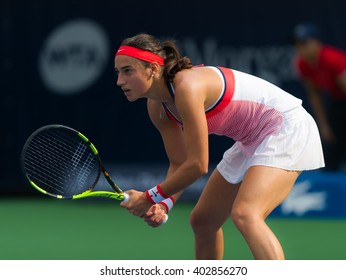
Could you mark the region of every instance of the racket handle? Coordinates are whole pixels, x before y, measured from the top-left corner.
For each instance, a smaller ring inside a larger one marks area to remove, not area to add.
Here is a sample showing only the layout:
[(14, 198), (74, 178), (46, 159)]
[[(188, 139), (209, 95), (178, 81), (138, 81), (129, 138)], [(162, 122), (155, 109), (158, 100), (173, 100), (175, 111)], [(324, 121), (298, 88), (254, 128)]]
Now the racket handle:
[(124, 197), (122, 201), (127, 202), (129, 200), (130, 196), (126, 193), (124, 193)]
[(166, 223), (168, 220), (168, 216), (169, 215), (165, 214), (165, 217), (162, 223), (162, 224), (166, 224)]

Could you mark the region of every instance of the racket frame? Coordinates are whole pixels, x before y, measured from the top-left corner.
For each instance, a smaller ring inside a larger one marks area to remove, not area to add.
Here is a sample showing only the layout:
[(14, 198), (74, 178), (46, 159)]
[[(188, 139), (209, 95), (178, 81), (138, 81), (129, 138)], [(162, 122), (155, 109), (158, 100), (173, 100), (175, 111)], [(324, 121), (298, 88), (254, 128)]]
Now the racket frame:
[[(31, 134), (24, 145), (21, 156), (21, 164), (22, 170), (25, 176), (29, 182), (35, 189), (44, 194), (60, 199), (79, 199), (89, 197), (105, 197), (114, 199), (122, 201), (128, 201), (128, 195), (122, 191), (120, 187), (113, 181), (104, 167), (97, 149), (96, 148), (87, 137), (80, 132), (70, 127), (64, 125), (54, 124), (44, 126), (38, 129)], [(82, 140), (86, 142), (93, 153), (96, 157), (98, 162), (98, 173), (96, 178), (94, 184), (85, 191), (79, 194), (76, 194), (71, 197), (68, 197), (61, 195), (51, 193), (43, 189), (39, 186), (32, 180), (31, 180), (26, 171), (24, 160), (26, 150), (33, 138), (41, 132), (51, 128), (60, 128), (67, 129), (79, 136)], [(108, 183), (112, 188), (115, 192), (107, 191), (94, 191), (93, 189), (97, 184), (100, 178), (101, 171), (102, 172)]]

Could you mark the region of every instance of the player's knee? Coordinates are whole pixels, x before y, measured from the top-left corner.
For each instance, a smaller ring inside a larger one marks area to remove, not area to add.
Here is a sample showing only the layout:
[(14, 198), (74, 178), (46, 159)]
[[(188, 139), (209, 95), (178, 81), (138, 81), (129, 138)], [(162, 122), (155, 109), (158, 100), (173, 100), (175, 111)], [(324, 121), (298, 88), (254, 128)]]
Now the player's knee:
[(201, 225), (203, 222), (201, 218), (199, 216), (195, 211), (192, 211), (190, 215), (190, 223), (193, 230), (194, 231), (198, 229)]
[(207, 219), (201, 213), (197, 213), (199, 212), (193, 210), (190, 215), (190, 223), (194, 233), (199, 233), (203, 231), (208, 225)]
[(235, 225), (239, 230), (240, 232), (244, 232), (249, 231), (251, 227), (252, 227), (256, 224), (258, 220), (258, 216), (256, 212), (252, 211), (247, 207), (238, 207), (234, 206), (232, 210), (231, 217), (232, 220)]

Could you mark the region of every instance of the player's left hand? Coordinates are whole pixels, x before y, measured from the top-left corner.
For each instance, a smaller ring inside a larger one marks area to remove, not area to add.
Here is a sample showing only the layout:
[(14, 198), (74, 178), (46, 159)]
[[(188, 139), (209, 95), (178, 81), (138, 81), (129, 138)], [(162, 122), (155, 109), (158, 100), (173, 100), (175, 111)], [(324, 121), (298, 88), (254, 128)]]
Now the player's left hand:
[(159, 226), (166, 221), (167, 218), (166, 213), (164, 206), (163, 206), (159, 204), (155, 204), (151, 206), (149, 210), (144, 216), (144, 220), (149, 226), (154, 227), (154, 228)]
[(120, 203), (120, 206), (125, 208), (131, 213), (136, 216), (143, 218), (144, 216), (148, 211), (151, 205), (152, 205), (150, 201), (149, 202), (145, 194), (145, 192), (142, 192), (134, 190), (130, 190), (126, 192), (129, 196), (129, 198), (126, 202), (124, 201)]

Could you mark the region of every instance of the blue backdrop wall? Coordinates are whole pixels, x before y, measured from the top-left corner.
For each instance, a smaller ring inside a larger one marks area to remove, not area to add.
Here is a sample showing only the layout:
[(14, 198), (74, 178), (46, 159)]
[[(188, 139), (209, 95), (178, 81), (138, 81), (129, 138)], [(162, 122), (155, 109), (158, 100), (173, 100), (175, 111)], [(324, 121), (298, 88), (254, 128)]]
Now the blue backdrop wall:
[[(314, 21), (322, 27), (327, 42), (346, 49), (346, 1), (334, 0), (325, 2), (305, 1), (215, 1), (205, 3), (198, 1), (97, 1), (38, 0), (32, 1), (2, 0), (0, 10), (0, 47), (1, 137), (2, 156), (1, 161), (0, 192), (25, 192), (19, 162), (21, 148), (29, 134), (42, 125), (53, 123), (59, 123), (71, 126), (85, 133), (96, 145), (105, 161), (116, 164), (147, 163), (160, 163), (166, 160), (159, 135), (148, 120), (144, 99), (130, 104), (116, 85), (116, 76), (113, 70), (113, 56), (122, 39), (144, 31), (163, 39), (175, 38), (183, 54), (190, 56), (194, 64), (219, 65), (226, 66), (251, 73), (267, 79), (304, 100), (305, 108), (310, 109), (292, 67), (293, 51), (291, 43), (292, 28), (301, 21)], [(211, 136), (211, 162), (218, 162), (225, 148), (233, 145), (231, 140)]]

